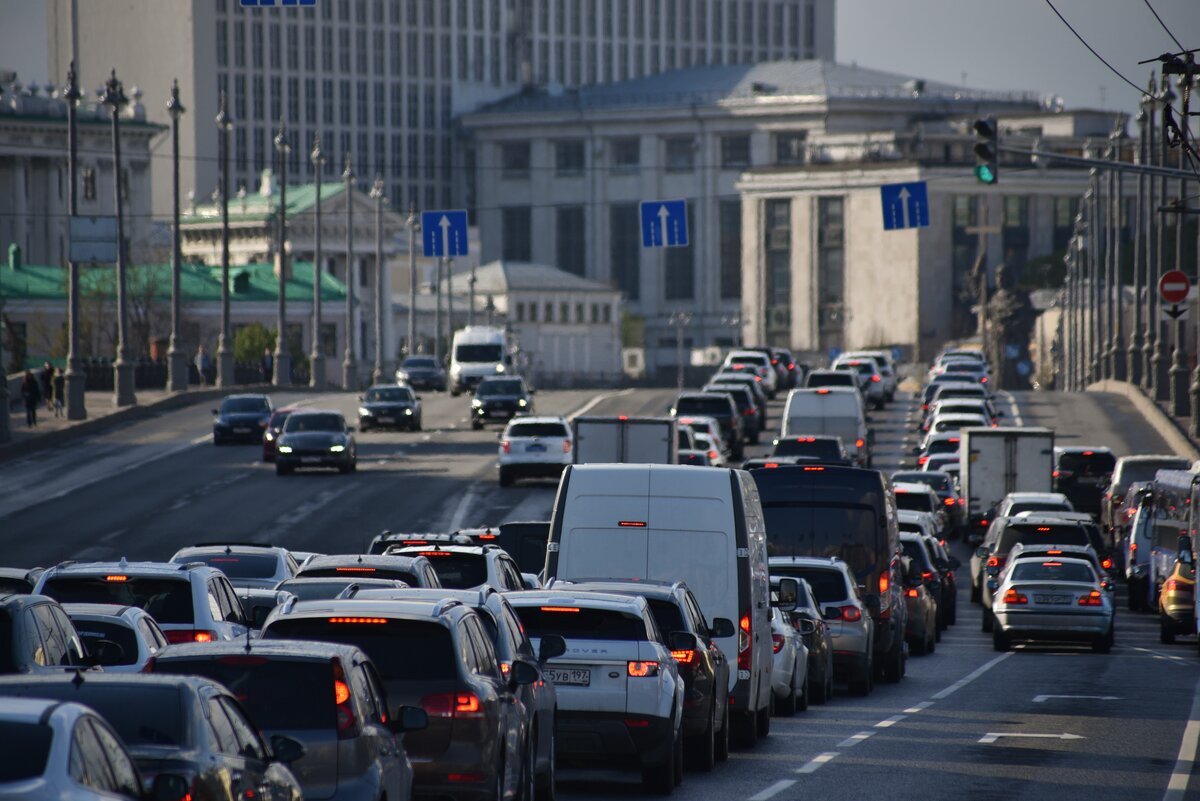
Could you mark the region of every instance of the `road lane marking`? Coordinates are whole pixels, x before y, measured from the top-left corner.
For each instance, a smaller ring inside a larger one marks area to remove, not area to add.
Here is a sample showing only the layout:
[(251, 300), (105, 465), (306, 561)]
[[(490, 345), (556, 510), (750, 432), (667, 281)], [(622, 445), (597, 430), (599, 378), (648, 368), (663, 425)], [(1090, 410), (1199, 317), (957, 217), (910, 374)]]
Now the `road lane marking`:
[(1194, 660), (1184, 658), (1177, 655), (1163, 653), (1152, 649), (1142, 647), (1132, 646), (1131, 650), (1137, 651), (1152, 655), (1155, 658), (1174, 662), (1178, 664), (1183, 663), (1191, 665)]
[(112, 542), (126, 532), (127, 529), (121, 528), (104, 535), (100, 539), (100, 541), (105, 543)]
[(1043, 703), (1051, 699), (1072, 699), (1093, 700), (1108, 701), (1123, 700), (1119, 697), (1113, 696), (1087, 695), (1038, 695), (1033, 698), (1033, 703)]
[(471, 505), (474, 500), (474, 496), (478, 494), (480, 483), (472, 483), (462, 494), (450, 519), (448, 526), (448, 530), (452, 532), (462, 528), (462, 523)]
[(996, 657), (963, 678), (932, 696), (933, 700), (943, 700), (972, 682), (1005, 659), (1011, 656), (1014, 652), (1008, 651)]
[(990, 732), (979, 738), (978, 743), (985, 744), (995, 743), (1001, 738), (1019, 738), (1042, 739), (1069, 740), (1077, 740), (1086, 739), (1084, 736), (1067, 733), (1052, 734), (1048, 733), (996, 733)]
[(934, 705), (934, 702), (930, 701), (924, 701), (902, 711), (907, 714), (916, 714)]
[(782, 780), (774, 783), (758, 793), (748, 798), (747, 801), (766, 801), (781, 792), (791, 787), (797, 783), (795, 780)]
[(327, 489), (319, 493), (310, 500), (297, 506), (291, 511), (279, 517), (271, 524), (260, 532), (263, 543), (271, 543), (276, 541), (283, 532), (306, 519), (325, 506), (331, 503), (339, 497), (359, 485), (348, 483), (336, 489)]
[(796, 771), (799, 774), (809, 774), (813, 773), (825, 764), (831, 761), (839, 755), (839, 752), (826, 752), (818, 755)]
[(629, 388), (613, 393), (604, 393), (593, 398), (585, 404), (574, 411), (565, 415), (569, 419), (584, 415), (604, 400), (617, 397), (625, 396), (633, 393), (634, 388)]
[(1013, 424), (1018, 427), (1024, 425), (1023, 417), (1020, 413), (1019, 406), (1012, 394), (1006, 390), (1001, 390), (996, 393), (1006, 398), (1012, 413)]
[(888, 728), (905, 719), (908, 715), (899, 714), (874, 724), (875, 728)]
[(1193, 701), (1188, 722), (1185, 728), (1175, 766), (1169, 780), (1163, 801), (1182, 801), (1187, 791), (1192, 770), (1196, 764), (1197, 749), (1200, 744), (1200, 683), (1199, 681), (1193, 694)]
[(846, 748), (851, 747), (868, 739), (876, 733), (873, 731), (862, 731), (844, 740), (837, 745), (838, 748)]

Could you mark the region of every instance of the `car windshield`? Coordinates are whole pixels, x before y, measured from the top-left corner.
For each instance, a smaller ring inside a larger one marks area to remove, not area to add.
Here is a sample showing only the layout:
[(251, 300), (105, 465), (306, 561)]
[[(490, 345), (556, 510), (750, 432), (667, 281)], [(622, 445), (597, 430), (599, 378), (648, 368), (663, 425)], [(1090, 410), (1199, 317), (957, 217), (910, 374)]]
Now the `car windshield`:
[(772, 456), (807, 456), (822, 459), (836, 459), (843, 458), (840, 447), (836, 440), (810, 437), (795, 437), (777, 440)]
[(556, 437), (561, 438), (569, 436), (566, 426), (560, 423), (550, 422), (523, 422), (510, 425), (506, 434), (506, 438)]
[(287, 420), (291, 414), (290, 410), (289, 412), (277, 412), (272, 415), (270, 419), (270, 426), (276, 430), (281, 430)]
[(451, 679), (457, 676), (457, 664), (450, 632), (438, 622), (419, 620), (349, 617), (279, 619), (265, 629), (262, 636), (268, 639), (296, 639), (332, 642), (356, 645), (367, 653), (378, 669), (382, 678), (388, 681), (430, 681)]
[(409, 369), (436, 369), (436, 363), (433, 358), (423, 357), (411, 357), (404, 360), (401, 367)]
[(1087, 564), (1080, 562), (1049, 560), (1045, 561), (1025, 560), (1019, 560), (1013, 568), (1011, 581), (1052, 581), (1094, 583), (1096, 578), (1092, 570)]
[(959, 450), (960, 440), (957, 438), (945, 438), (941, 439), (935, 439), (930, 442), (926, 450), (927, 455), (951, 453), (957, 453)]
[(574, 639), (639, 641), (648, 639), (647, 629), (641, 617), (616, 610), (590, 608), (566, 605), (547, 605), (541, 606), (519, 606), (515, 608), (529, 638), (539, 638), (549, 634), (559, 634), (569, 642)]
[(142, 608), (160, 624), (192, 624), (194, 620), (191, 583), (184, 575), (177, 578), (155, 577), (142, 577), (115, 573), (111, 575), (99, 576), (55, 576), (46, 581), (41, 593), (56, 599), (61, 603), (90, 603), (115, 604)]
[(1115, 466), (1116, 460), (1112, 453), (1105, 452), (1082, 451), (1084, 452), (1065, 452), (1060, 455), (1057, 468), (1060, 472), (1067, 471), (1074, 477), (1106, 477), (1111, 474)]
[(475, 394), (480, 397), (511, 395), (520, 395), (524, 394), (524, 388), (522, 382), (516, 379), (494, 379), (481, 382), (478, 387)]
[(371, 388), (366, 394), (365, 402), (387, 402), (391, 403), (402, 402), (408, 402), (413, 400), (413, 394), (409, 389), (401, 387), (390, 387), (386, 388)]
[(284, 427), (284, 433), (311, 432), (342, 432), (346, 426), (341, 415), (333, 414), (296, 414), (289, 417)]
[(0, 741), (5, 743), (4, 759), (0, 760), (0, 784), (27, 780), (41, 776), (46, 767), (54, 734), (52, 727), (38, 723), (7, 720), (0, 720)]
[(1162, 459), (1158, 460), (1130, 461), (1120, 464), (1119, 477), (1114, 483), (1114, 490), (1123, 495), (1132, 483), (1152, 481), (1156, 476), (1157, 471), (1166, 469), (1183, 470), (1189, 469), (1191, 463), (1185, 459)]
[(938, 432), (957, 431), (964, 427), (981, 426), (985, 425), (985, 421), (981, 417), (976, 419), (950, 418), (943, 418), (936, 421), (934, 430)]
[(748, 390), (742, 385), (722, 385), (719, 384), (707, 386), (706, 391), (716, 394), (723, 394), (727, 395), (733, 399), (735, 404), (739, 410), (744, 411), (754, 406), (753, 398)]
[(855, 386), (855, 381), (852, 375), (848, 373), (830, 372), (810, 375), (806, 381), (806, 387), (812, 388), (816, 388), (828, 386)]
[(773, 577), (779, 576), (801, 578), (808, 582), (818, 603), (822, 604), (843, 602), (849, 598), (846, 582), (843, 574), (838, 570), (815, 567), (784, 565), (770, 565), (770, 571)]
[(270, 578), (276, 575), (279, 565), (279, 558), (273, 555), (263, 554), (228, 553), (227, 552), (185, 554), (181, 562), (202, 562), (220, 570), (230, 579), (255, 579)]
[(221, 414), (237, 414), (266, 412), (269, 408), (266, 398), (227, 398), (222, 403), (220, 409)]
[(427, 551), (421, 553), (428, 558), (443, 587), (461, 589), (476, 587), (486, 583), (488, 579), (487, 558), (482, 554), (457, 553), (446, 551)]
[(499, 344), (460, 344), (455, 349), (455, 360), (464, 363), (490, 363), (503, 361), (503, 346)]
[(240, 701), (256, 725), (265, 730), (306, 730), (335, 728), (337, 719), (334, 694), (328, 691), (335, 678), (331, 664), (326, 660), (273, 659), (252, 654), (235, 654), (211, 657), (169, 658), (156, 660), (154, 673), (160, 674), (195, 675), (217, 681), (229, 689)]
[(1022, 512), (1070, 511), (1070, 507), (1066, 503), (1055, 501), (1048, 502), (1040, 501), (1014, 501), (1010, 506), (1008, 512), (1008, 516), (1015, 516)]
[[(838, 557), (847, 563), (855, 576), (863, 578), (877, 571), (882, 539), (887, 534), (881, 534), (874, 509), (867, 505), (845, 505), (827, 506), (818, 502), (792, 501), (769, 501), (762, 504), (768, 535), (767, 547), (769, 556), (805, 556)], [(813, 585), (820, 598), (822, 593)]]
[(701, 396), (690, 395), (679, 398), (676, 402), (675, 408), (676, 414), (689, 414), (713, 416), (730, 416), (730, 401), (728, 397), (723, 395)]
[(896, 490), (895, 496), (898, 509), (927, 512), (937, 511), (937, 504), (933, 494), (926, 492), (911, 492), (904, 490)]
[(733, 366), (740, 364), (752, 364), (758, 366), (765, 366), (769, 363), (769, 359), (765, 354), (753, 353), (738, 353), (730, 356), (727, 360), (727, 364)]
[(892, 482), (919, 483), (925, 484), (938, 492), (948, 492), (952, 490), (952, 486), (948, 476), (934, 473), (912, 472), (905, 472), (903, 473), (894, 473), (892, 476)]
[(98, 641), (106, 640), (115, 643), (120, 649), (120, 653), (105, 651), (104, 656), (109, 657), (100, 663), (103, 665), (127, 665), (136, 663), (138, 659), (138, 642), (133, 630), (125, 625), (113, 621), (81, 620), (71, 617), (77, 632), (90, 653), (96, 653), (95, 647)]

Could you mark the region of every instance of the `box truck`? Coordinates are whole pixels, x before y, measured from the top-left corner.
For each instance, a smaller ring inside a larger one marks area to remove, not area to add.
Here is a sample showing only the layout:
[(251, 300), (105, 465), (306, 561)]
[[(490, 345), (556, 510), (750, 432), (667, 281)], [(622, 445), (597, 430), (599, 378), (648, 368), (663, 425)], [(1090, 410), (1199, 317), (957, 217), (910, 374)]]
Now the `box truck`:
[(1051, 429), (1036, 427), (980, 427), (962, 429), (960, 433), (959, 454), (962, 496), (967, 500), (970, 538), (981, 539), (991, 521), (993, 510), (1008, 493), (1015, 492), (1051, 492), (1054, 463), (1054, 433)]
[(573, 422), (575, 449), (575, 463), (677, 464), (678, 447), (675, 419), (652, 417), (594, 416), (577, 417)]

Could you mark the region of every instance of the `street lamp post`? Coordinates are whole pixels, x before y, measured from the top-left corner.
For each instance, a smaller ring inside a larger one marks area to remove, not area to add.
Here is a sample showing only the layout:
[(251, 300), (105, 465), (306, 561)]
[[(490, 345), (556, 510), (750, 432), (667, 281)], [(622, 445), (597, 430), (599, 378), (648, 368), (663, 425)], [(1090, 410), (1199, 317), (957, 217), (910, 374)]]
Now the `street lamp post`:
[[(1161, 402), (1171, 399), (1172, 383), (1170, 374), (1172, 356), (1168, 352), (1168, 329), (1165, 322), (1159, 321), (1159, 333), (1153, 358), (1155, 378), (1155, 399)], [(1170, 146), (1168, 134), (1169, 106), (1176, 98), (1164, 76), (1157, 97), (1156, 106), (1161, 114), (1159, 137), (1158, 165), (1165, 167), (1168, 163)], [(1154, 283), (1157, 295), (1157, 282), (1168, 269), (1166, 262), (1166, 220), (1163, 214), (1155, 210), (1154, 217), (1157, 274)], [(1158, 195), (1157, 202), (1152, 198), (1150, 204), (1151, 209), (1163, 208), (1167, 205), (1168, 180), (1163, 177), (1158, 179)], [(1156, 305), (1161, 312), (1162, 305), (1161, 298), (1157, 298)]]
[[(1170, 407), (1171, 414), (1176, 417), (1187, 416), (1190, 412), (1190, 404), (1188, 392), (1189, 376), (1187, 360), (1186, 323), (1183, 319), (1175, 321), (1175, 345), (1172, 355), (1172, 362), (1169, 369)], [(1182, 265), (1182, 254), (1184, 218), (1182, 214), (1174, 221), (1175, 235), (1174, 262), (1171, 269), (1180, 269)], [(1180, 208), (1186, 206), (1186, 184), (1181, 178), (1178, 182)], [(1185, 170), (1187, 164), (1185, 152), (1186, 148), (1179, 146), (1178, 169)], [(1164, 124), (1164, 166), (1169, 160), (1167, 156), (1170, 147), (1166, 133), (1168, 125)], [(1180, 85), (1184, 92), (1189, 91), (1184, 83), (1185, 76), (1180, 76)], [(1168, 119), (1170, 112), (1164, 103), (1164, 120)], [(1166, 192), (1164, 180), (1164, 202)]]
[(310, 358), (310, 387), (317, 390), (324, 389), (326, 385), (325, 360), (322, 349), (321, 335), (322, 319), (322, 302), (321, 295), (323, 272), (322, 233), (322, 177), (326, 158), (320, 147), (319, 135), (314, 141), (314, 146), (310, 156), (316, 178), (316, 193), (314, 210), (313, 296), (311, 349)]
[(1088, 232), (1085, 240), (1088, 282), (1088, 313), (1087, 317), (1088, 327), (1088, 374), (1087, 383), (1098, 381), (1100, 377), (1099, 363), (1100, 355), (1098, 316), (1099, 305), (1097, 245), (1102, 232), (1101, 221), (1097, 212), (1097, 196), (1098, 192), (1097, 171), (1092, 169), (1091, 184), (1085, 195), (1087, 214)]
[(218, 340), (216, 386), (223, 388), (233, 387), (235, 380), (234, 356), (232, 348), (230, 313), (230, 238), (228, 201), (229, 197), (228, 185), (229, 175), (229, 135), (235, 122), (227, 112), (226, 94), (222, 90), (219, 101), (219, 112), (215, 119), (219, 134), (219, 196), (221, 215), (221, 329)]
[(447, 261), (446, 257), (442, 257), (437, 260), (436, 264), (434, 285), (435, 289), (435, 310), (434, 353), (435, 363), (442, 366), (442, 290), (441, 285), (442, 273), (446, 266)]
[(375, 202), (375, 276), (374, 351), (374, 363), (372, 377), (372, 382), (377, 384), (384, 382), (383, 359), (383, 344), (384, 284), (384, 273), (385, 269), (383, 249), (383, 212), (385, 201), (385, 186), (381, 176), (378, 172), (369, 195)]
[(345, 352), (343, 363), (343, 389), (347, 391), (356, 390), (358, 385), (354, 342), (355, 336), (353, 312), (354, 306), (354, 268), (353, 245), (354, 234), (353, 221), (353, 185), (354, 175), (351, 164), (351, 155), (348, 151), (345, 156), (345, 166), (342, 176), (345, 188), (346, 218), (345, 328), (346, 334)]
[(419, 229), (419, 220), (415, 211), (415, 206), (411, 201), (406, 224), (408, 231), (409, 296), (409, 303), (407, 325), (407, 353), (410, 355), (416, 352), (416, 306), (417, 286), (415, 246), (415, 236)]
[[(1144, 278), (1144, 270), (1142, 226), (1145, 183), (1144, 176), (1139, 175), (1136, 184), (1136, 200), (1134, 205), (1133, 234), (1133, 308), (1134, 314), (1127, 352), (1128, 380), (1132, 385), (1141, 386), (1143, 378), (1142, 343), (1143, 306), (1142, 293)], [(1144, 151), (1145, 113), (1143, 109), (1136, 118), (1139, 128), (1138, 140), (1134, 158), (1137, 164), (1144, 164)]]
[(473, 326), (475, 319), (475, 289), (477, 281), (476, 268), (474, 264), (472, 264), (468, 282), (469, 287), (468, 310), (468, 326)]
[(677, 370), (677, 390), (683, 392), (685, 377), (685, 366), (683, 356), (683, 328), (691, 323), (692, 315), (686, 312), (674, 312), (669, 319), (669, 323), (675, 327)]
[(280, 196), (278, 212), (277, 251), (278, 277), (277, 326), (277, 338), (274, 356), (274, 368), (273, 385), (284, 386), (291, 383), (291, 359), (286, 327), (287, 323), (286, 290), (288, 275), (288, 268), (286, 247), (287, 235), (287, 222), (286, 191), (288, 156), (291, 148), (287, 140), (284, 119), (280, 117), (278, 132), (274, 140), (274, 146), (279, 155), (280, 171)]
[(167, 107), (172, 123), (173, 216), (172, 253), (172, 274), (171, 331), (168, 349), (168, 387), (171, 392), (186, 391), (188, 384), (188, 355), (181, 349), (181, 244), (180, 221), (180, 185), (179, 118), (186, 110), (179, 98), (178, 82), (174, 79)]
[(120, 112), (128, 102), (114, 68), (102, 91), (102, 102), (111, 108), (111, 124), (113, 144), (113, 158), (114, 194), (117, 223), (117, 257), (116, 270), (117, 320), (117, 351), (114, 366), (114, 405), (120, 407), (136, 405), (134, 365), (129, 359), (128, 336), (127, 262), (124, 241), (124, 219), (120, 143)]
[[(64, 386), (66, 397), (66, 412), (68, 420), (84, 420), (87, 416), (85, 396), (86, 374), (81, 364), (79, 343), (80, 283), (79, 265), (73, 260), (68, 261), (68, 343), (67, 366), (64, 378)], [(68, 73), (68, 83), (62, 96), (67, 104), (68, 126), (68, 183), (69, 214), (72, 219), (78, 214), (77, 165), (78, 132), (77, 127), (77, 105), (82, 95), (78, 85), (74, 61), (72, 61)], [(0, 409), (7, 409), (7, 405), (2, 405)]]
[[(1153, 394), (1154, 387), (1153, 356), (1159, 328), (1155, 320), (1157, 292), (1154, 253), (1154, 215), (1151, 211), (1155, 186), (1155, 176), (1138, 177), (1141, 197), (1137, 205), (1140, 213), (1139, 223), (1140, 251), (1144, 267), (1144, 292), (1145, 290), (1142, 353), (1142, 387), (1149, 393)], [(1147, 92), (1142, 98), (1139, 119), (1140, 150), (1142, 163), (1153, 164), (1154, 113), (1155, 78), (1152, 73)]]
[[(1111, 302), (1112, 315), (1111, 322), (1113, 327), (1111, 347), (1111, 379), (1118, 381), (1127, 381), (1126, 353), (1124, 341), (1124, 283), (1122, 275), (1122, 257), (1121, 238), (1124, 227), (1123, 173), (1117, 170), (1112, 177), (1110, 186), (1112, 199), (1112, 225), (1111, 284), (1109, 290), (1113, 295)], [(1115, 161), (1121, 161), (1123, 157), (1124, 145), (1123, 131), (1114, 131)]]

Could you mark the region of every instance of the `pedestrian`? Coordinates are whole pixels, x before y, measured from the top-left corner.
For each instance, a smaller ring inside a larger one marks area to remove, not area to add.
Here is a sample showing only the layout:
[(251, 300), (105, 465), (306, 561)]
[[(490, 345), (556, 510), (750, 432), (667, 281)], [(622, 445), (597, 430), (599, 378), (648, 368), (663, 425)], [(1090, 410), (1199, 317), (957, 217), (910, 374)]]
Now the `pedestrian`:
[(198, 381), (201, 386), (206, 386), (208, 383), (208, 372), (210, 368), (210, 358), (204, 345), (202, 342), (198, 347), (194, 362), (196, 368), (199, 376)]
[(26, 369), (21, 386), (21, 396), (25, 406), (27, 426), (34, 427), (37, 423), (37, 409), (42, 399), (42, 395), (39, 382), (31, 370)]
[(54, 373), (54, 369), (50, 363), (46, 360), (38, 377), (40, 385), (41, 397), (47, 404), (47, 411), (53, 411), (53, 405), (52, 386)]
[(268, 384), (272, 382), (273, 376), (274, 360), (270, 348), (264, 348), (264, 351), (261, 362), (261, 374), (263, 383)]
[(53, 402), (54, 417), (62, 417), (64, 412), (65, 396), (65, 374), (62, 368), (57, 368), (52, 380)]

